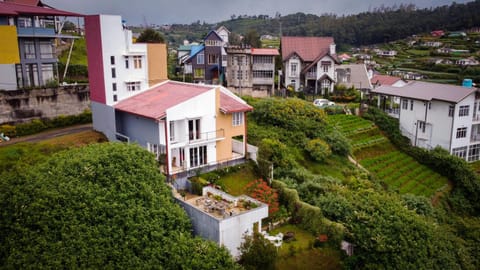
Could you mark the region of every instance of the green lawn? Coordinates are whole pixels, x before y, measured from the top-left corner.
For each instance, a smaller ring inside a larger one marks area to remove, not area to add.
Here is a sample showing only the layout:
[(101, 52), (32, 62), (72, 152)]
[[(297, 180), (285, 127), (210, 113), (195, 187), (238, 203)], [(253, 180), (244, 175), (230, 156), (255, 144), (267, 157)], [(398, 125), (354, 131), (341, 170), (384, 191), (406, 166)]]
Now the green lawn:
[(250, 182), (259, 178), (256, 174), (252, 166), (248, 165), (241, 166), (241, 169), (233, 173), (230, 173), (223, 176), (218, 180), (217, 184), (221, 186), (223, 190), (227, 192), (232, 195), (237, 196), (244, 194), (245, 192), (244, 188)]
[(341, 269), (341, 259), (340, 252), (327, 247), (323, 248), (313, 248), (315, 237), (306, 231), (303, 230), (294, 225), (288, 224), (275, 229), (270, 232), (270, 235), (275, 235), (282, 231), (283, 235), (287, 232), (295, 232), (295, 240), (290, 242), (283, 242), (282, 246), (279, 249), (279, 256), (276, 262), (276, 269)]
[(345, 177), (344, 172), (349, 170), (353, 165), (349, 162), (347, 158), (335, 155), (331, 155), (328, 159), (323, 162), (319, 162), (315, 161), (305, 158), (305, 160), (299, 161), (301, 165), (314, 174), (330, 176), (336, 178), (343, 180)]

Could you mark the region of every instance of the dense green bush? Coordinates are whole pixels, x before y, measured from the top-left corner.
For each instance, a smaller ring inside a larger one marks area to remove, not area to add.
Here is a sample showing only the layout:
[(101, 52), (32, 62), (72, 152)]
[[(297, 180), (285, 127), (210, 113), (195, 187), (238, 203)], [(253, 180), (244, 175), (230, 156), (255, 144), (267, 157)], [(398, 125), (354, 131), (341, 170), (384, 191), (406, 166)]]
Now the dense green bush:
[(171, 192), (164, 181), (164, 177), (159, 171), (154, 156), (138, 146), (118, 143), (104, 143), (67, 151), (61, 152), (44, 161), (14, 174), (4, 174), (0, 183), (0, 268), (7, 269), (79, 268), (86, 269), (110, 268), (115, 269), (144, 269), (160, 267), (166, 269), (235, 269), (236, 265), (226, 249), (218, 247), (215, 243), (191, 237), (191, 225), (185, 212), (173, 202)]
[(306, 149), (311, 157), (315, 160), (320, 162), (325, 160), (328, 156), (330, 156), (332, 152), (329, 145), (324, 141), (320, 139), (311, 139), (306, 145)]
[(63, 127), (69, 126), (77, 124), (82, 124), (91, 123), (92, 119), (92, 115), (89, 110), (85, 110), (84, 112), (78, 115), (73, 115), (67, 116), (61, 115), (52, 119), (35, 119), (30, 122), (18, 124), (13, 126), (11, 125), (0, 125), (0, 132), (10, 137), (23, 136), (34, 134), (43, 131), (47, 129)]

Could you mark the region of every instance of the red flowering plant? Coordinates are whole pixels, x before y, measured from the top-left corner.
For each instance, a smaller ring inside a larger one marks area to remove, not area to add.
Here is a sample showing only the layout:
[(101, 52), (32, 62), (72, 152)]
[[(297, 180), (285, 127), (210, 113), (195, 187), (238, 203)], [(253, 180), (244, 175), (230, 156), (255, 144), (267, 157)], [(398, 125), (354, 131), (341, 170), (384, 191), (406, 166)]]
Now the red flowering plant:
[(278, 195), (277, 191), (269, 186), (268, 186), (267, 182), (262, 179), (258, 179), (249, 183), (245, 188), (247, 195), (261, 202), (266, 203), (269, 207), (269, 215), (270, 217), (274, 216), (276, 212), (278, 212), (279, 208), (279, 204)]

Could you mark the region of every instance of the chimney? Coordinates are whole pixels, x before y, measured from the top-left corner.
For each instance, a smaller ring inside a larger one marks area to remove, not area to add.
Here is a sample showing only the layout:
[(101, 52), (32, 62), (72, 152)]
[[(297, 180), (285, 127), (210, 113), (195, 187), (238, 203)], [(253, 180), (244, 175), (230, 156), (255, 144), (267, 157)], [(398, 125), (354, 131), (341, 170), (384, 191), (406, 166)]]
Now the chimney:
[(330, 43), (330, 55), (335, 55), (336, 53), (336, 46), (333, 42), (331, 45)]

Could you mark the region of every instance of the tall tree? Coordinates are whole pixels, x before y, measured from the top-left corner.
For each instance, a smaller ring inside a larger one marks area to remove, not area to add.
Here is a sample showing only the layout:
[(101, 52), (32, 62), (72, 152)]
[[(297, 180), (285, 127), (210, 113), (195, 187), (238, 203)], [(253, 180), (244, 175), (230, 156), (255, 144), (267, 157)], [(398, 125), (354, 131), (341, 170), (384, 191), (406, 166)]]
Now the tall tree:
[(163, 36), (157, 31), (151, 28), (148, 28), (144, 30), (137, 39), (137, 42), (146, 43), (165, 43), (165, 40)]
[(254, 48), (260, 48), (261, 46), (260, 37), (257, 31), (253, 29), (249, 31), (248, 31), (244, 38), (244, 43), (249, 45), (253, 47)]

